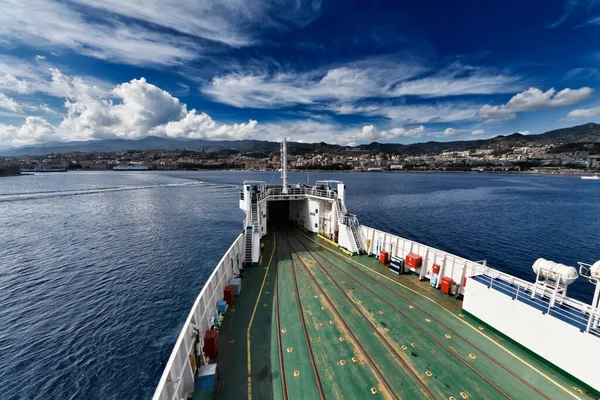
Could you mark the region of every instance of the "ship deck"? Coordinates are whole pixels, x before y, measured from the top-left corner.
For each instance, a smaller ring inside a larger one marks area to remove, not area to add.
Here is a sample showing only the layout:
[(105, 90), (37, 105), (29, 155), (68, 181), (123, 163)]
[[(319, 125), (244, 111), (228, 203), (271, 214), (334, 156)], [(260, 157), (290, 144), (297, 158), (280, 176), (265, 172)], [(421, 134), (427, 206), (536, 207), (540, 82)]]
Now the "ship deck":
[(288, 399), (360, 399), (371, 398), (442, 399), (483, 398), (544, 399), (593, 398), (580, 383), (461, 311), (461, 302), (431, 287), (427, 281), (421, 282), (413, 275), (395, 275), (373, 258), (365, 256), (348, 256), (326, 241), (295, 227), (280, 227), (263, 239), (264, 246), (260, 265), (245, 269), (241, 293), (227, 312), (219, 331), (217, 399)]

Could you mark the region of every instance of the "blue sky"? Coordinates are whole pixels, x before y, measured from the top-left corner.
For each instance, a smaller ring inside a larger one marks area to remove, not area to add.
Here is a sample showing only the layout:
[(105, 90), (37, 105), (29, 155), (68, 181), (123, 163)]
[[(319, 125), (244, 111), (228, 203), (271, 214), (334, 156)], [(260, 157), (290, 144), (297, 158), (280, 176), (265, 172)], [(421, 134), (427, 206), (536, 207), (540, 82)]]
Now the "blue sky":
[(138, 139), (150, 135), (178, 138), (279, 140), (284, 136), (296, 141), (355, 144), (375, 141), (409, 143), (425, 141), (468, 140), (518, 132), (535, 134), (562, 127), (600, 121), (600, 1), (565, 0), (484, 2), (480, 1), (437, 2), (281, 0), (180, 1), (164, 0), (132, 1), (110, 0), (84, 1), (0, 0), (0, 148), (45, 142), (115, 138)]

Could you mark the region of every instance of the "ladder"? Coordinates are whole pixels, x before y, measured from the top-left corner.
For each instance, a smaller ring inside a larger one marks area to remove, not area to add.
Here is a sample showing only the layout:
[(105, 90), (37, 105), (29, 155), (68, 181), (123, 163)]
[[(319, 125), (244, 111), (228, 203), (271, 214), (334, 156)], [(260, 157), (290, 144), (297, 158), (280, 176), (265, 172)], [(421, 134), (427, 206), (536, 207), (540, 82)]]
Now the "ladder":
[(350, 226), (353, 237), (356, 244), (357, 248), (359, 254), (363, 254), (366, 252), (363, 246), (363, 239), (361, 230), (359, 225), (355, 224), (351, 224)]

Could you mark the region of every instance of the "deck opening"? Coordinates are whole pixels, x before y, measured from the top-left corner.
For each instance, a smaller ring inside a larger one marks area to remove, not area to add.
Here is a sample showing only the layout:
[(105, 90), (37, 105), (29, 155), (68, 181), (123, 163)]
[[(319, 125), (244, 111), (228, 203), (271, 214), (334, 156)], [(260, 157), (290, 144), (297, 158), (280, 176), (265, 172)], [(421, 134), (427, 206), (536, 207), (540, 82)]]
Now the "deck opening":
[(267, 204), (267, 212), (268, 214), (267, 219), (270, 224), (276, 226), (286, 225), (289, 224), (290, 210), (290, 201), (269, 201)]

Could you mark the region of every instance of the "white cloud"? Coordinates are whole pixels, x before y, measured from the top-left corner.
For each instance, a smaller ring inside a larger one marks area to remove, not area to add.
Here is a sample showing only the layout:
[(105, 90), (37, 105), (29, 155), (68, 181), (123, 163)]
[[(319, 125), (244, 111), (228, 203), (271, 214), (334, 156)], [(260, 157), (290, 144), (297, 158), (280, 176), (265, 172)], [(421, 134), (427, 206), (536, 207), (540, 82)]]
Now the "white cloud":
[(481, 129), (476, 129), (471, 132), (471, 135), (476, 136), (482, 135), (485, 134), (485, 131)]
[(91, 2), (84, 0), (74, 0), (82, 5), (101, 9), (124, 17), (131, 18), (160, 26), (193, 36), (225, 44), (234, 47), (246, 46), (255, 42), (252, 28), (263, 27), (282, 27), (281, 22), (290, 23), (301, 28), (321, 13), (321, 1), (283, 0), (275, 2), (264, 0), (232, 0), (226, 1), (212, 0), (194, 1), (154, 0), (133, 0), (124, 2), (120, 0), (98, 0)]
[(286, 29), (290, 26), (303, 27), (321, 13), (321, 1), (282, 0), (274, 2), (269, 0), (232, 0), (228, 1), (208, 0), (201, 1), (149, 0), (99, 0), (95, 1), (77, 0), (67, 2), (56, 0), (4, 0), (0, 17), (0, 44), (13, 47), (20, 43), (36, 48), (46, 49), (54, 53), (58, 49), (67, 49), (96, 58), (134, 65), (171, 65), (197, 58), (216, 46), (241, 47), (256, 43), (256, 31), (262, 29)]
[(528, 130), (524, 130), (526, 131), (519, 131), (518, 133), (522, 134), (523, 135), (529, 135), (532, 133)]
[(358, 133), (348, 136), (345, 140), (349, 142), (361, 142), (361, 143), (377, 141), (386, 141), (404, 138), (411, 138), (422, 134), (425, 130), (424, 126), (419, 126), (408, 129), (401, 127), (391, 129), (387, 131), (384, 130), (380, 131), (373, 125), (366, 125)]
[(171, 121), (165, 124), (157, 126), (148, 133), (155, 135), (193, 139), (242, 139), (251, 138), (255, 132), (257, 121), (251, 120), (247, 123), (229, 125), (216, 123), (208, 114), (204, 113), (198, 114), (194, 108), (184, 116), (186, 117), (176, 121)]
[(328, 110), (340, 115), (351, 115), (380, 116), (388, 118), (398, 124), (432, 123), (464, 121), (476, 118), (479, 107), (472, 104), (464, 104), (459, 102), (449, 103), (439, 104), (392, 105), (384, 103), (380, 104), (373, 104), (357, 106), (352, 104), (328, 105), (322, 109)]
[(40, 55), (36, 55), (35, 58), (36, 60), (41, 61), (45, 60), (47, 58), (44, 56)]
[(370, 97), (382, 97), (394, 82), (410, 78), (423, 71), (421, 66), (409, 64), (398, 64), (380, 60), (369, 60), (361, 62), (323, 70), (316, 70), (299, 73), (289, 72), (279, 72), (274, 74), (262, 73), (233, 73), (213, 78), (211, 82), (202, 88), (202, 92), (219, 102), (239, 107), (266, 108), (277, 108), (299, 104), (312, 104), (317, 102), (331, 100), (350, 101)]
[(562, 120), (572, 121), (573, 120), (584, 119), (591, 118), (595, 116), (600, 115), (600, 106), (586, 109), (575, 109), (569, 112)]
[(434, 75), (401, 83), (391, 91), (396, 96), (418, 96), (430, 98), (453, 96), (471, 94), (477, 94), (481, 95), (513, 92), (520, 87), (520, 78), (517, 76), (512, 76), (501, 73), (497, 73), (483, 68), (477, 68), (456, 63)]
[(22, 107), (13, 99), (7, 96), (2, 93), (0, 93), (0, 109), (3, 109), (17, 113), (22, 113), (23, 111)]
[(54, 126), (53, 126), (44, 119), (40, 117), (33, 117), (31, 116), (26, 118), (25, 122), (22, 126), (18, 127), (11, 125), (0, 124), (0, 143), (3, 145), (18, 146), (55, 140), (59, 140), (60, 136), (58, 135)]
[(29, 92), (29, 87), (28, 83), (24, 80), (18, 78), (11, 74), (4, 74), (0, 76), (0, 89), (8, 90), (9, 91), (21, 93), (25, 93)]
[[(188, 111), (187, 106), (167, 92), (149, 83), (143, 78), (137, 79), (118, 85), (108, 94), (78, 77), (72, 78), (55, 69), (52, 73), (51, 88), (56, 95), (65, 97), (65, 106), (67, 113), (58, 126), (54, 127), (42, 118), (36, 117), (27, 117), (24, 126), (0, 125), (0, 137), (2, 144), (15, 146), (52, 140), (61, 140), (65, 141), (110, 138), (138, 139), (150, 135), (184, 138), (229, 139), (252, 138), (257, 125), (256, 121), (231, 125), (218, 123), (205, 113), (199, 113), (194, 109)], [(48, 109), (42, 104), (39, 109)]]
[(283, 137), (296, 141), (306, 143), (326, 142), (331, 144), (354, 145), (361, 143), (396, 141), (400, 139), (421, 137), (426, 135), (424, 126), (404, 127), (398, 127), (386, 130), (379, 130), (375, 125), (367, 125), (360, 127), (348, 127), (329, 121), (316, 121), (312, 119), (303, 119), (299, 120), (289, 120), (276, 123), (270, 123), (262, 124), (257, 130), (257, 135), (263, 140), (281, 141)]
[(575, 104), (591, 97), (594, 90), (586, 86), (579, 89), (573, 89), (567, 88), (557, 92), (553, 87), (544, 92), (536, 88), (531, 88), (512, 97), (507, 104), (497, 106), (485, 105), (478, 111), (478, 116), (486, 122), (491, 122), (513, 120), (517, 118), (517, 113), (520, 112), (551, 108)]
[(517, 115), (514, 111), (507, 108), (503, 105), (499, 106), (493, 106), (486, 104), (478, 111), (477, 115), (486, 123), (496, 122), (503, 121), (509, 121), (517, 119)]
[(89, 56), (131, 64), (174, 64), (184, 60), (190, 60), (197, 57), (198, 48), (188, 40), (145, 28), (140, 25), (133, 24), (125, 25), (120, 19), (105, 17), (99, 14), (89, 19), (82, 11), (83, 7), (72, 7), (69, 3), (43, 0), (5, 0), (0, 17), (0, 41), (12, 45), (22, 43), (37, 48), (66, 48)]
[(462, 134), (463, 132), (459, 130), (452, 128), (446, 128), (443, 133), (443, 135), (448, 137), (455, 136)]
[(368, 98), (389, 98), (405, 96), (417, 96), (429, 98), (471, 94), (510, 93), (518, 89), (519, 78), (495, 73), (487, 70), (456, 64), (434, 75), (416, 78), (429, 70), (428, 68), (413, 61), (395, 62), (377, 59), (370, 59), (342, 66), (336, 66), (323, 70), (316, 70), (298, 73), (286, 71), (272, 74), (264, 72), (231, 73), (213, 78), (211, 82), (203, 87), (202, 91), (216, 101), (238, 107), (271, 108), (301, 104), (310, 105), (331, 100), (346, 103)]
[[(57, 68), (51, 68), (45, 63), (27, 62), (21, 59), (14, 57), (0, 55), (0, 90), (8, 91), (21, 94), (25, 94), (42, 93), (57, 97), (67, 97), (64, 88), (64, 82), (60, 83), (60, 76), (56, 75)], [(114, 85), (93, 77), (86, 76), (86, 77), (75, 79), (85, 79), (88, 86), (93, 86), (97, 91), (105, 94), (109, 92)]]

